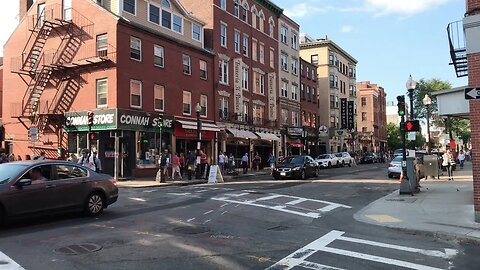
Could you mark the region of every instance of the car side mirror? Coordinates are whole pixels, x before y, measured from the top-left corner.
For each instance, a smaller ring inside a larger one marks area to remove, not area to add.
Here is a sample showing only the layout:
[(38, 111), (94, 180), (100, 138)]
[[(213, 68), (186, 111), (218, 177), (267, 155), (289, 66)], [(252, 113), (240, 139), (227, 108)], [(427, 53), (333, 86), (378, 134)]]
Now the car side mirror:
[(28, 186), (32, 184), (32, 180), (30, 179), (22, 179), (20, 180), (16, 183), (16, 186), (19, 188), (25, 187), (23, 186)]

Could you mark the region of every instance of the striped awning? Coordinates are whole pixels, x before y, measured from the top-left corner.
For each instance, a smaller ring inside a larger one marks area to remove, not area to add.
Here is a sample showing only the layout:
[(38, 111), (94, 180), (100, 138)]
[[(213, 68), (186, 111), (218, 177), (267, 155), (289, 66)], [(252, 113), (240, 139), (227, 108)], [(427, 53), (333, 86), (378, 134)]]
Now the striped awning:
[[(187, 129), (197, 130), (197, 122), (188, 121), (182, 120), (177, 120), (177, 122), (181, 124), (182, 128)], [(206, 123), (202, 121), (201, 130), (209, 131), (213, 131), (217, 132), (221, 130), (220, 129), (217, 125), (210, 123)]]

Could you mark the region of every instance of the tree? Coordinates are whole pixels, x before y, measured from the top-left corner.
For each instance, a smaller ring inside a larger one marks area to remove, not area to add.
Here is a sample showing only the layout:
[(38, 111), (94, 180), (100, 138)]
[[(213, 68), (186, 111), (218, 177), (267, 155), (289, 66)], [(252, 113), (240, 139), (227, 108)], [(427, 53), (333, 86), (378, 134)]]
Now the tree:
[(402, 139), (401, 135), (400, 128), (399, 126), (394, 124), (395, 123), (388, 123), (387, 126), (387, 141), (388, 149), (392, 151), (396, 149), (402, 148)]

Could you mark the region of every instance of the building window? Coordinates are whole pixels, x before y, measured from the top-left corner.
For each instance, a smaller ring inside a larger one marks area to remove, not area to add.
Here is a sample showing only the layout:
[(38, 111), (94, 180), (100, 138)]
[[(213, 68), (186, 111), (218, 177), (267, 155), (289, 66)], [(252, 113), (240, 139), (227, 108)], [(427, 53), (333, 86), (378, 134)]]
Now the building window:
[(191, 74), (191, 64), (190, 60), (191, 62), (190, 56), (186, 55), (183, 55), (183, 73), (189, 75)]
[(299, 112), (295, 111), (292, 111), (292, 126), (297, 127), (299, 126)]
[(243, 36), (243, 55), (247, 56), (248, 58), (248, 36), (244, 35)]
[(367, 121), (367, 113), (366, 112), (362, 112), (362, 121)]
[(203, 60), (201, 60), (199, 61), (200, 69), (200, 78), (205, 79), (207, 79), (207, 62)]
[(220, 37), (220, 42), (221, 46), (226, 48), (227, 46), (227, 26), (225, 24), (221, 24), (221, 27), (220, 32), (221, 30)]
[(96, 84), (97, 100), (97, 107), (106, 106), (107, 104), (107, 80), (105, 77), (104, 79), (100, 79), (96, 80)]
[(264, 64), (265, 53), (264, 52), (265, 48), (264, 50), (264, 45), (260, 44), (259, 49), (259, 59), (261, 64)]
[(234, 46), (235, 52), (240, 53), (240, 32), (236, 30), (234, 32)]
[(154, 107), (155, 111), (164, 111), (164, 86), (160, 85), (154, 85)]
[(160, 46), (156, 45), (154, 45), (154, 65), (160, 67), (164, 67), (164, 48)]
[(330, 95), (330, 108), (333, 109), (335, 108), (335, 97), (334, 95)]
[(171, 29), (171, 20), (172, 22), (171, 13), (169, 11), (162, 9), (162, 26), (167, 28), (170, 29)]
[(242, 89), (244, 90), (248, 90), (248, 68), (244, 67), (242, 67)]
[(288, 98), (288, 82), (284, 81), (282, 81), (281, 94), (282, 97)]
[(362, 127), (362, 132), (365, 132), (363, 133), (367, 132), (367, 127)]
[(270, 56), (269, 54), (270, 60), (269, 58), (270, 62), (270, 67), (273, 68), (274, 68), (275, 64), (275, 53), (273, 49), (270, 49)]
[(300, 89), (301, 93), (300, 94), (302, 99), (305, 99), (305, 85), (303, 83), (300, 85)]
[(226, 0), (220, 0), (220, 8), (224, 10), (226, 10)]
[(280, 38), (281, 42), (282, 42), (286, 44), (287, 44), (287, 38), (288, 30), (285, 26), (281, 26), (281, 40)]
[(252, 39), (252, 59), (255, 61), (257, 61), (257, 41)]
[(316, 92), (316, 88), (314, 87), (311, 88), (312, 99), (315, 103), (316, 102), (317, 96)]
[(228, 64), (227, 62), (222, 60), (222, 61), (219, 62), (220, 78), (220, 83), (227, 84), (228, 84)]
[(220, 97), (220, 118), (223, 119), (228, 119), (228, 98), (226, 97)]
[(294, 58), (292, 58), (292, 73), (295, 75), (297, 75), (298, 60)]
[(310, 70), (311, 74), (311, 79), (315, 79), (316, 78), (315, 73), (315, 69), (312, 69)]
[(309, 101), (311, 101), (311, 93), (310, 88), (311, 90), (310, 86), (307, 86), (306, 89), (306, 95)]
[(335, 76), (335, 87), (338, 88), (338, 76)]
[(136, 13), (136, 0), (124, 0), (123, 3), (123, 11), (125, 11), (131, 14), (135, 15)]
[(97, 35), (96, 42), (97, 57), (105, 57), (108, 55), (108, 51), (107, 34), (105, 33), (106, 34)]
[(271, 22), (269, 22), (269, 35), (270, 37), (274, 37), (274, 24)]
[(288, 125), (288, 115), (289, 113), (287, 109), (281, 109), (281, 124), (284, 125)]
[(241, 119), (245, 122), (249, 121), (248, 120), (248, 111), (249, 111), (248, 109), (249, 105), (248, 107), (248, 102), (243, 102), (243, 119)]
[(261, 94), (263, 95), (265, 92), (265, 79), (264, 75), (256, 72), (254, 72), (255, 82), (254, 93)]
[(158, 25), (160, 24), (160, 8), (155, 5), (151, 4), (149, 4), (149, 21)]
[(257, 16), (255, 12), (257, 11), (252, 11), (252, 19), (251, 21), (252, 27), (256, 29), (257, 27)]
[(332, 65), (333, 67), (334, 63), (334, 56), (335, 55), (331, 54), (329, 56), (329, 65)]
[(330, 75), (329, 77), (330, 87), (335, 87), (335, 76), (334, 75)]
[(284, 53), (281, 53), (281, 66), (282, 70), (287, 71), (288, 71), (288, 55)]
[(362, 97), (361, 99), (361, 103), (362, 107), (366, 106), (367, 101), (366, 103), (366, 97)]
[(316, 53), (315, 55), (311, 55), (311, 63), (314, 65), (318, 65), (318, 56)]
[(191, 92), (187, 91), (183, 91), (183, 114), (186, 115), (191, 115)]
[(248, 12), (249, 12), (247, 7), (246, 6), (242, 6), (242, 11), (243, 9), (242, 16), (242, 20), (246, 23), (248, 23)]
[(182, 33), (183, 19), (182, 17), (175, 15), (173, 15), (173, 29), (175, 32)]
[(141, 61), (141, 40), (137, 38), (133, 37), (131, 37), (130, 40), (130, 58), (134, 60)]
[(239, 12), (240, 14), (239, 7), (239, 2), (238, 0), (234, 0), (234, 17), (235, 15), (238, 19), (239, 17)]
[(291, 92), (291, 96), (293, 100), (298, 100), (297, 85), (292, 85)]
[(192, 39), (199, 41), (201, 41), (201, 26), (200, 26), (196, 24), (192, 24)]
[(254, 104), (253, 107), (253, 112), (254, 116), (253, 120), (253, 124), (258, 125), (263, 125), (264, 114), (264, 110), (265, 110), (264, 106)]
[(207, 95), (201, 95), (200, 98), (200, 105), (201, 109), (200, 112), (200, 116), (205, 117), (207, 117), (207, 109), (208, 99)]
[(131, 107), (136, 108), (141, 108), (142, 106), (142, 82), (140, 81), (134, 80), (130, 80), (130, 94), (131, 98), (130, 103)]
[(311, 127), (312, 127), (316, 128), (317, 126), (316, 118), (317, 118), (316, 114), (314, 113), (313, 112), (312, 118), (312, 122)]
[(292, 32), (291, 42), (292, 44), (291, 43), (292, 48), (296, 50), (297, 48), (298, 50), (298, 39), (297, 34), (296, 34)]

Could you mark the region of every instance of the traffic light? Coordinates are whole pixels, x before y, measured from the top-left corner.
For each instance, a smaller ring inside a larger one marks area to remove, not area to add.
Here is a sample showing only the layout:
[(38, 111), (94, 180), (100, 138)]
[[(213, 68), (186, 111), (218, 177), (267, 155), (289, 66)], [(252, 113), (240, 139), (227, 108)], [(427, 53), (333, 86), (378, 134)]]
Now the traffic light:
[(96, 140), (97, 137), (95, 133), (94, 132), (90, 132), (89, 135), (89, 137), (90, 141), (95, 140)]
[(397, 102), (398, 110), (398, 115), (401, 116), (405, 116), (406, 113), (405, 108), (405, 96), (403, 95), (399, 95), (401, 96), (397, 96), (397, 98), (398, 104)]
[(88, 125), (89, 127), (93, 126), (94, 122), (94, 113), (92, 111), (88, 111), (87, 115), (88, 117)]
[(413, 132), (420, 131), (420, 125), (419, 120), (414, 120), (410, 121), (406, 121), (405, 128), (407, 132)]
[(159, 118), (159, 127), (162, 128), (164, 127), (164, 120), (162, 115), (160, 115)]

